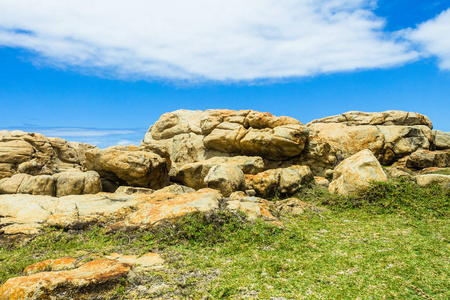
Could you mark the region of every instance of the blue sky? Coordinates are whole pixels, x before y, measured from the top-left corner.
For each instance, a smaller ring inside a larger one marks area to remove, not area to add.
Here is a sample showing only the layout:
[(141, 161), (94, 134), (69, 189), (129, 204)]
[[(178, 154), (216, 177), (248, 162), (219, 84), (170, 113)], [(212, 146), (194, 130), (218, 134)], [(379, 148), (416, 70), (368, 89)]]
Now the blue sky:
[(83, 0), (72, 2), (50, 0), (46, 1), (0, 0), (0, 101), (3, 113), (0, 118), (0, 129), (17, 129), (91, 143), (103, 147), (118, 144), (138, 144), (147, 130), (163, 113), (180, 109), (207, 109), (211, 108), (250, 109), (295, 117), (305, 123), (315, 119), (352, 110), (377, 111), (396, 109), (423, 113), (430, 117), (436, 129), (450, 132), (450, 1), (384, 0), (247, 0), (245, 7), (242, 1), (168, 0), (161, 3), (138, 0), (123, 1)]

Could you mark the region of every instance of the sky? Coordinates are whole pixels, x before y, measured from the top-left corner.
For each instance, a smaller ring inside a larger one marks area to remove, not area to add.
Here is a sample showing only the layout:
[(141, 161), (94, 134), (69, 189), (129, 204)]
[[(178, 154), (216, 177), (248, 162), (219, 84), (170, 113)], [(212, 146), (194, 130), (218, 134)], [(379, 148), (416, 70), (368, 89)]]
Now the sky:
[(450, 132), (450, 0), (197, 0), (172, 0), (158, 1), (136, 0), (0, 0), (0, 130), (20, 130), (94, 144), (102, 148), (119, 144), (139, 144), (148, 128), (164, 113), (180, 109), (201, 110), (217, 108), (250, 109), (294, 117), (305, 124), (312, 120), (355, 110), (368, 112), (402, 110), (422, 113), (431, 118), (435, 129)]

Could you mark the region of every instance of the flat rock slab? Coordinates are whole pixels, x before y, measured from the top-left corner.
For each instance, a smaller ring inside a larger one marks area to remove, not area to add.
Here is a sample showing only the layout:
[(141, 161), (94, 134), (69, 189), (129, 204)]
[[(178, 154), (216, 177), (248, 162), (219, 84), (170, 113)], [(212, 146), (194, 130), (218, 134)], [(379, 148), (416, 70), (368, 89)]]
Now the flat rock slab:
[(126, 277), (131, 269), (131, 265), (118, 262), (114, 260), (100, 259), (85, 264), (78, 268), (69, 271), (47, 272), (39, 273), (27, 276), (12, 278), (6, 281), (0, 289), (0, 300), (46, 299), (87, 299), (89, 295), (101, 292), (105, 288), (109, 287), (117, 282), (121, 279)]

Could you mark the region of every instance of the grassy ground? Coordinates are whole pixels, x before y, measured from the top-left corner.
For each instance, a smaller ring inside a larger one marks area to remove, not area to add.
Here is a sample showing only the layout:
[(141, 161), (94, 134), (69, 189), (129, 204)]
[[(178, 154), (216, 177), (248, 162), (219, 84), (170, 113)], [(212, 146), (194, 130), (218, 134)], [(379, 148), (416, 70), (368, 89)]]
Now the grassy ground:
[(119, 287), (110, 297), (114, 299), (136, 299), (156, 297), (206, 299), (238, 299), (245, 298), (268, 299), (450, 299), (450, 192), (437, 187), (419, 188), (409, 181), (394, 181), (387, 183), (374, 184), (367, 192), (356, 197), (344, 197), (334, 196), (321, 189), (309, 189), (302, 192), (299, 198), (327, 209), (320, 213), (310, 212), (300, 216), (280, 216), (286, 226), (282, 229), (261, 223), (248, 223), (243, 216), (221, 213), (204, 216), (194, 214), (182, 219), (173, 226), (166, 226), (150, 231), (107, 235), (98, 227), (82, 232), (64, 232), (52, 230), (22, 246), (3, 246), (0, 250), (0, 285), (8, 278), (20, 275), (24, 267), (37, 261), (69, 255), (85, 260), (91, 260), (113, 252), (136, 254), (159, 251), (167, 261), (164, 269), (137, 274), (123, 287)]

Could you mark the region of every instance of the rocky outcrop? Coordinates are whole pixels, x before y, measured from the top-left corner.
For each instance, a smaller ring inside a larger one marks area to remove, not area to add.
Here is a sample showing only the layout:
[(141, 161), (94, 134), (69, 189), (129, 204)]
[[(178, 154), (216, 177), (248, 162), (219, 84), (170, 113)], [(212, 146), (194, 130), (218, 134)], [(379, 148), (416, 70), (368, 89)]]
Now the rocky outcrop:
[(187, 164), (205, 160), (217, 156), (235, 156), (239, 155), (256, 156), (276, 161), (281, 161), (298, 155), (303, 151), (308, 135), (308, 130), (297, 120), (287, 117), (276, 117), (268, 113), (264, 113), (248, 110), (236, 111), (220, 109), (216, 110), (196, 111), (180, 110), (164, 114), (148, 131), (141, 145), (161, 144), (167, 147), (175, 169)]
[(12, 278), (6, 281), (0, 289), (0, 300), (45, 299), (90, 299), (93, 295), (102, 293), (105, 289), (109, 289), (121, 279), (126, 277), (131, 269), (131, 265), (118, 262), (114, 260), (104, 259), (89, 262), (73, 270), (66, 271), (48, 272), (39, 273), (27, 276)]
[(246, 181), (246, 189), (253, 189), (256, 193), (257, 196), (264, 197), (270, 197), (276, 195), (288, 196), (293, 195), (297, 192), (304, 186), (309, 185), (314, 183), (314, 177), (309, 167), (307, 166), (291, 166), (293, 167), (274, 169), (265, 171), (253, 176), (247, 176)]
[(446, 133), (438, 130), (434, 130), (433, 132), (435, 135), (435, 142), (436, 148), (437, 150), (441, 150), (450, 149), (450, 133)]
[(14, 175), (10, 178), (5, 178), (0, 181), (0, 194), (21, 194), (44, 195), (60, 197), (70, 195), (96, 194), (96, 193), (101, 192), (101, 183), (99, 175), (96, 172), (91, 171), (87, 172), (65, 172), (52, 175), (43, 175), (33, 176), (26, 174), (18, 174)]
[(25, 268), (23, 272), (24, 274), (29, 275), (40, 272), (47, 271), (59, 271), (69, 269), (73, 269), (75, 268), (77, 264), (77, 260), (73, 258), (69, 257), (62, 257), (64, 258), (54, 259), (50, 259), (40, 262), (31, 265)]
[(382, 164), (390, 164), (401, 158), (421, 149), (428, 150), (434, 148), (434, 136), (431, 121), (424, 115), (399, 111), (385, 111), (387, 112), (375, 113), (350, 112), (339, 115), (313, 121), (307, 125), (311, 133), (326, 141), (333, 147), (339, 150), (343, 157), (348, 157), (364, 149), (370, 149)]
[(49, 175), (74, 169), (82, 170), (85, 162), (85, 152), (96, 147), (91, 145), (73, 142), (68, 142), (60, 138), (50, 138), (38, 133), (27, 133), (20, 131), (5, 131), (0, 131), (0, 179), (10, 177), (18, 173), (23, 173), (31, 175)]
[[(93, 149), (86, 152), (86, 169), (98, 172), (102, 177), (124, 185), (144, 187), (148, 187), (154, 189), (158, 189), (164, 187), (169, 184), (169, 172), (171, 164), (169, 159), (159, 152), (151, 152), (148, 148), (132, 146), (115, 146), (100, 150), (98, 149)], [(160, 147), (159, 151), (163, 151)]]
[(332, 193), (338, 193), (342, 195), (354, 195), (366, 189), (369, 185), (371, 181), (387, 181), (387, 177), (382, 168), (379, 162), (370, 150), (366, 149), (346, 159), (336, 167), (333, 177), (333, 181), (330, 183), (329, 190)]

